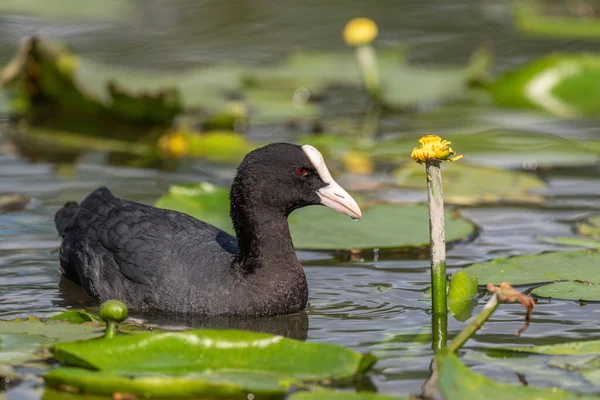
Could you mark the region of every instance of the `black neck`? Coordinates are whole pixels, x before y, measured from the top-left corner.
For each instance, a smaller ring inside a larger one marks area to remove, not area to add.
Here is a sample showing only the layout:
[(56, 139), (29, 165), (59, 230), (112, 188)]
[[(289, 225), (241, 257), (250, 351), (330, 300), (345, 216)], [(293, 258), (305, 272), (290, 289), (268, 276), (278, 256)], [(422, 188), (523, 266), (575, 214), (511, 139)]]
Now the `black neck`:
[[(293, 246), (286, 213), (282, 211), (269, 209), (262, 204), (253, 204), (252, 200), (245, 196), (240, 199), (232, 189), (232, 206), (230, 212), (238, 242), (238, 250), (234, 262), (246, 272), (252, 272), (259, 268), (265, 268), (271, 265), (275, 268), (281, 268), (285, 265), (290, 265), (290, 259), (293, 265), (299, 264)], [(237, 197), (237, 201), (233, 201)]]

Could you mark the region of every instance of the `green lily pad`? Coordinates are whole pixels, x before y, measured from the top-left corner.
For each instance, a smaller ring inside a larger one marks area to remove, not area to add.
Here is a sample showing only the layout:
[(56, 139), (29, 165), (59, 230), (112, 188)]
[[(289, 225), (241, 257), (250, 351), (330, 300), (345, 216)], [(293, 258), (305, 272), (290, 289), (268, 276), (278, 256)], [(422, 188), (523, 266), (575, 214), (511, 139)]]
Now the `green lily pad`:
[(573, 39), (582, 38), (600, 38), (600, 23), (596, 18), (560, 16), (552, 16), (544, 15), (544, 11), (532, 1), (523, 1), (514, 3), (517, 26), (521, 32), (538, 36)]
[(531, 293), (539, 297), (579, 301), (600, 301), (600, 286), (596, 283), (580, 281), (569, 281), (565, 282), (560, 282), (542, 286), (534, 289)]
[(582, 235), (591, 237), (600, 238), (600, 214), (591, 217), (582, 222), (577, 225), (577, 231)]
[(127, 20), (134, 10), (134, 3), (130, 1), (114, 0), (107, 0), (106, 2), (86, 5), (86, 7), (81, 7), (81, 3), (77, 0), (62, 0), (58, 2), (50, 3), (43, 0), (29, 0), (25, 2), (18, 0), (3, 0), (0, 4), (0, 11), (3, 13), (33, 15), (64, 20), (83, 20), (110, 21), (115, 22)]
[(478, 283), (476, 278), (463, 271), (459, 271), (453, 275), (450, 283), (448, 295), (448, 309), (458, 321), (465, 321), (470, 317), (474, 308), (477, 304), (477, 300), (474, 298), (477, 293)]
[[(445, 163), (442, 168), (444, 199), (446, 203), (453, 204), (468, 205), (495, 202), (513, 202), (540, 203), (545, 197), (531, 192), (539, 189), (545, 188), (544, 182), (532, 175), (519, 172), (514, 172), (492, 167), (485, 167), (470, 165), (461, 161), (453, 163)], [(393, 172), (397, 182), (400, 186), (421, 189), (425, 187), (425, 168), (421, 165), (412, 162)]]
[(129, 336), (119, 336), (109, 340), (95, 340), (63, 343), (52, 346), (51, 350), (57, 360), (66, 365), (119, 373), (185, 374), (211, 371), (268, 372), (303, 380), (316, 381), (327, 379), (347, 379), (364, 372), (371, 367), (375, 360), (371, 355), (364, 355), (345, 348), (328, 344), (307, 343), (269, 334), (234, 330), (193, 330), (191, 331), (142, 334)]
[(247, 153), (259, 146), (246, 140), (244, 136), (234, 132), (224, 131), (213, 131), (200, 134), (189, 131), (185, 135), (188, 141), (189, 151), (189, 156), (203, 158), (209, 160), (221, 162), (240, 162)]
[(454, 354), (448, 353), (437, 355), (438, 369), (438, 385), (441, 392), (446, 400), (478, 400), (484, 398), (488, 398), (498, 400), (533, 399), (556, 400), (570, 400), (597, 399), (597, 396), (586, 396), (567, 392), (554, 388), (545, 389), (528, 386), (520, 386), (512, 385), (496, 382), (484, 376), (471, 372)]
[(280, 399), (289, 385), (299, 382), (270, 372), (250, 371), (239, 372), (231, 371), (207, 371), (199, 373), (168, 376), (157, 374), (132, 374), (122, 375), (105, 371), (94, 371), (78, 368), (61, 367), (47, 373), (44, 378), (47, 385), (52, 388), (97, 395), (112, 396), (115, 392), (143, 397), (178, 398), (188, 398), (198, 396), (208, 396), (212, 399), (219, 398), (233, 399), (238, 398), (246, 398), (250, 392), (260, 399)]
[[(437, 101), (445, 97), (455, 96), (468, 87), (467, 83), (473, 78), (482, 74), (487, 68), (487, 63), (481, 63), (481, 57), (473, 57), (473, 62), (466, 67), (444, 68), (427, 68), (412, 66), (407, 63), (405, 50), (399, 48), (377, 49), (377, 62), (382, 88), (382, 100), (385, 105), (395, 108), (416, 105), (423, 102)], [(328, 86), (341, 85), (362, 87), (363, 83), (356, 55), (349, 49), (341, 53), (323, 52), (294, 52), (286, 62), (279, 65), (256, 69), (247, 74), (246, 80), (251, 87), (274, 88), (287, 88), (293, 90), (304, 88), (312, 95), (320, 95)]]
[(600, 282), (600, 271), (597, 267), (600, 263), (600, 252), (592, 250), (576, 251), (554, 252), (537, 255), (528, 255), (513, 257), (506, 259), (497, 259), (481, 264), (475, 264), (465, 269), (467, 273), (478, 278), (480, 284), (509, 282), (513, 285), (533, 284), (564, 280), (576, 280), (596, 282)]
[(401, 398), (387, 396), (375, 393), (368, 393), (338, 392), (326, 390), (322, 390), (318, 391), (301, 391), (297, 392), (291, 396), (287, 397), (288, 400), (343, 400), (347, 399), (352, 400), (401, 400)]
[(100, 322), (100, 319), (93, 315), (83, 310), (69, 310), (50, 317), (49, 316), (48, 320), (53, 321), (63, 321), (68, 322), (74, 324), (80, 324), (88, 322)]
[[(293, 240), (296, 248), (307, 249), (354, 249), (420, 247), (429, 244), (429, 227), (427, 207), (422, 205), (392, 205), (383, 204), (364, 208), (361, 222), (353, 222), (348, 218), (325, 207), (312, 206), (294, 211), (288, 218)], [(231, 222), (229, 218), (229, 207), (228, 190), (205, 183), (191, 186), (175, 186), (170, 188), (169, 192), (158, 200), (154, 206), (180, 211), (212, 224), (228, 232), (233, 233)], [(473, 233), (474, 229), (472, 224), (462, 219), (458, 219), (448, 212), (446, 218), (446, 240), (450, 242), (465, 239)], [(344, 236), (338, 233), (344, 231)]]
[(596, 115), (600, 110), (600, 88), (598, 84), (600, 80), (600, 56), (593, 54), (581, 54), (553, 53), (538, 59), (524, 66), (518, 70), (510, 72), (500, 77), (487, 88), (498, 105), (506, 107), (521, 108), (537, 108), (562, 117), (575, 117), (585, 115)]
[[(520, 132), (500, 130), (480, 131), (442, 137), (452, 142), (451, 147), (459, 154), (465, 154), (465, 160), (474, 161), (478, 164), (488, 164), (495, 161), (499, 161), (503, 164), (521, 168), (527, 164), (541, 167), (595, 164), (600, 161), (600, 140), (582, 140), (578, 141), (567, 139), (558, 135), (527, 132)], [(316, 147), (330, 158), (336, 158), (350, 150), (358, 150), (369, 153), (373, 160), (391, 162), (402, 165), (409, 161), (412, 149), (417, 146), (421, 135), (407, 135), (397, 139), (376, 141), (370, 140), (359, 140), (337, 135), (308, 135), (300, 138), (297, 142), (302, 144), (309, 143)], [(461, 160), (457, 165), (465, 162)]]
[(600, 240), (587, 239), (572, 237), (549, 237), (539, 236), (538, 239), (548, 243), (561, 244), (561, 245), (594, 248), (600, 248)]
[(515, 352), (551, 355), (575, 355), (596, 354), (600, 354), (600, 340), (592, 340), (588, 341), (574, 341), (549, 345), (515, 347), (503, 348), (506, 350)]
[(134, 143), (122, 140), (92, 137), (87, 135), (53, 129), (31, 126), (26, 128), (13, 131), (7, 136), (17, 142), (21, 148), (29, 148), (35, 146), (36, 149), (43, 148), (50, 148), (58, 152), (80, 152), (89, 151), (118, 152), (141, 157), (148, 156), (152, 156), (155, 152), (154, 147), (143, 143)]
[(43, 359), (49, 356), (43, 352), (44, 347), (61, 341), (78, 340), (102, 336), (104, 332), (103, 326), (94, 323), (88, 324), (73, 324), (58, 320), (52, 321), (44, 322), (32, 317), (26, 320), (22, 320), (0, 321), (0, 364), (8, 364), (13, 365), (28, 361)]
[(309, 101), (310, 94), (307, 89), (286, 90), (266, 89), (253, 89), (244, 91), (245, 98), (248, 102), (251, 109), (251, 120), (253, 124), (265, 124), (286, 121), (302, 120), (313, 121), (319, 117), (319, 111), (316, 105)]

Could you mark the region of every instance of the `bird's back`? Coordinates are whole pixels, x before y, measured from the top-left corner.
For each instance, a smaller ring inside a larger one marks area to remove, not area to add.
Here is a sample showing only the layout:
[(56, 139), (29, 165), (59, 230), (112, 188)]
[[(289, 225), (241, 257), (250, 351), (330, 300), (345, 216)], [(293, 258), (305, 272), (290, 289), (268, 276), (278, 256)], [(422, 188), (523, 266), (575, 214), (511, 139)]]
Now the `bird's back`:
[(215, 303), (226, 297), (236, 278), (230, 264), (237, 249), (236, 239), (218, 228), (182, 213), (157, 208), (116, 198), (108, 189), (102, 187), (91, 193), (78, 207), (76, 203), (68, 203), (56, 214), (56, 226), (64, 240), (61, 246), (61, 270), (66, 277), (82, 285), (88, 295), (101, 300), (120, 299), (134, 309), (154, 309), (187, 313), (210, 313), (221, 312)]

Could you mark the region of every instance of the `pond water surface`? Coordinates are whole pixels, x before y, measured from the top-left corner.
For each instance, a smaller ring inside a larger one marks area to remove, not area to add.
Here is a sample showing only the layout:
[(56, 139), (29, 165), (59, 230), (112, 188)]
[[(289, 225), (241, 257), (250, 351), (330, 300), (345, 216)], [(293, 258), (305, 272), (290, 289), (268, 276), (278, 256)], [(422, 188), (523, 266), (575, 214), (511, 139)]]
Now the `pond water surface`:
[[(277, 61), (292, 48), (342, 49), (339, 32), (348, 18), (365, 15), (379, 21), (382, 45), (409, 44), (413, 63), (463, 63), (481, 40), (491, 40), (496, 54), (496, 69), (500, 71), (552, 50), (595, 49), (591, 43), (521, 38), (513, 29), (507, 2), (451, 1), (303, 1), (203, 1), (181, 0), (166, 2), (158, 1), (132, 2), (135, 12), (122, 22), (66, 21), (6, 13), (0, 16), (0, 60), (3, 64), (10, 58), (23, 35), (37, 33), (64, 40), (80, 53), (103, 61), (138, 67), (170, 69), (230, 60), (246, 63)], [(313, 341), (338, 344), (362, 351), (370, 351), (379, 357), (372, 379), (379, 392), (400, 395), (418, 392), (428, 373), (431, 352), (428, 334), (430, 328), (428, 260), (412, 255), (367, 253), (358, 258), (324, 252), (299, 251), (311, 289), (307, 314), (256, 321), (216, 321), (176, 319), (154, 315), (134, 315), (150, 324), (173, 327), (226, 326), (262, 330)], [(58, 240), (53, 221), (54, 212), (67, 200), (79, 200), (100, 185), (108, 185), (118, 196), (151, 204), (173, 184), (205, 180), (227, 184), (234, 167), (197, 162), (185, 164), (173, 172), (107, 166), (104, 154), (85, 154), (73, 169), (46, 163), (33, 163), (12, 152), (5, 142), (0, 153), (0, 193), (18, 193), (33, 199), (25, 210), (0, 215), (0, 318), (5, 319), (34, 315), (42, 317), (66, 308), (85, 305), (79, 290), (60, 280), (58, 269)], [(497, 257), (538, 253), (562, 247), (538, 241), (537, 236), (573, 236), (573, 221), (600, 209), (599, 165), (538, 171), (549, 185), (543, 192), (548, 198), (541, 206), (492, 206), (460, 208), (461, 214), (481, 228), (474, 240), (453, 246), (448, 253), (449, 272)], [(517, 385), (520, 377), (478, 357), (473, 349), (503, 345), (555, 343), (567, 340), (598, 338), (600, 330), (600, 307), (596, 304), (539, 300), (530, 329), (519, 339), (514, 335), (523, 322), (524, 314), (520, 305), (503, 305), (481, 332), (468, 342), (462, 354), (475, 370)], [(547, 116), (474, 107), (455, 114), (450, 104), (434, 115), (393, 116), (381, 122), (386, 137), (430, 130), (442, 134), (476, 126), (521, 131), (528, 135), (546, 132), (574, 138), (600, 137), (600, 127), (592, 121), (565, 121)], [(7, 392), (7, 398), (40, 398), (40, 389), (17, 387)], [(545, 379), (543, 371), (526, 377), (531, 385), (548, 386), (557, 383), (553, 375)], [(575, 378), (559, 381), (561, 386), (582, 391), (594, 390)], [(522, 163), (509, 154), (490, 163), (522, 169)], [(449, 318), (449, 336), (461, 330), (465, 323)], [(278, 141), (277, 131), (260, 134)], [(398, 191), (389, 196), (409, 196)]]

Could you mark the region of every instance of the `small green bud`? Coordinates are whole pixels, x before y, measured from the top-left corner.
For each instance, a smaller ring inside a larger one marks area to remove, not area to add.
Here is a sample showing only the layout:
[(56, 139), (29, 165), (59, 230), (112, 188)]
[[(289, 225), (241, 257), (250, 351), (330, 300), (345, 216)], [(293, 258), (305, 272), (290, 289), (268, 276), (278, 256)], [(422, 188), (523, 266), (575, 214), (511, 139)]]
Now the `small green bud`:
[(100, 311), (100, 315), (101, 319), (107, 322), (111, 321), (120, 322), (124, 321), (128, 315), (128, 310), (126, 305), (120, 301), (116, 300), (109, 300), (101, 304)]

